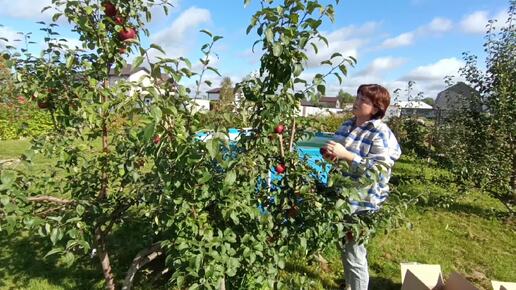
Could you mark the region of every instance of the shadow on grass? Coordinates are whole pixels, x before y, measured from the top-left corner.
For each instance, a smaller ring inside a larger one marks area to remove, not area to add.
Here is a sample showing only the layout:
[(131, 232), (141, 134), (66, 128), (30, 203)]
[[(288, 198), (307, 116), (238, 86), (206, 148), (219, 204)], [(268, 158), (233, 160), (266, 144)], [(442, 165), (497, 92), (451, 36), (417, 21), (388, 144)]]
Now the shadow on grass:
[[(0, 289), (35, 289), (39, 287), (40, 283), (49, 285), (43, 288), (76, 289), (103, 289), (103, 278), (98, 256), (91, 258), (87, 256), (79, 257), (70, 267), (59, 261), (59, 255), (45, 257), (46, 253), (50, 250), (48, 238), (44, 238), (24, 232), (10, 235), (0, 234)], [(118, 281), (123, 280), (124, 276), (137, 252), (151, 244), (152, 234), (149, 230), (145, 229), (145, 224), (138, 221), (133, 220), (118, 225), (108, 239), (108, 247), (110, 251), (110, 258), (114, 273)], [(37, 285), (30, 288), (31, 283)]]
[(397, 283), (395, 283), (391, 280), (383, 277), (371, 277), (370, 279), (369, 286), (369, 290), (398, 290), (401, 288), (401, 284)]
[(50, 286), (55, 285), (65, 289), (95, 289), (95, 285), (98, 281), (100, 271), (93, 266), (89, 267), (83, 263), (77, 263), (73, 266), (67, 267), (58, 263), (58, 257), (54, 256), (43, 258), (46, 253), (44, 244), (40, 238), (35, 236), (14, 237), (9, 235), (2, 235), (0, 238), (1, 251), (0, 252), (0, 288), (7, 289), (20, 289), (20, 287), (27, 287), (31, 280), (38, 279), (46, 280)]

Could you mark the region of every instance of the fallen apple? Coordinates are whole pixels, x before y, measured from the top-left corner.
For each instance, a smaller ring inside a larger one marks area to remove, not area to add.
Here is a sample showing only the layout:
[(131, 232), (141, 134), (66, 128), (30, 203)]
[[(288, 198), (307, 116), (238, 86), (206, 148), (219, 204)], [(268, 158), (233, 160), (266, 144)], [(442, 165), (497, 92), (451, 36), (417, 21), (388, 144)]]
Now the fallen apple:
[(153, 142), (155, 144), (159, 144), (161, 142), (161, 138), (160, 135), (156, 135), (155, 137), (154, 135)]

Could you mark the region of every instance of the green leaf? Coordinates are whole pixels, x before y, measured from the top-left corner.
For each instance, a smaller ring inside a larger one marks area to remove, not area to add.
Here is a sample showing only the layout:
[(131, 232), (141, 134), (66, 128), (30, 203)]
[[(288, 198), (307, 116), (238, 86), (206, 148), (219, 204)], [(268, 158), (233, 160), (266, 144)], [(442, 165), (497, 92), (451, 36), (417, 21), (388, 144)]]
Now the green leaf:
[(218, 70), (210, 66), (208, 66), (205, 68), (215, 73), (219, 76), (221, 76), (221, 75)]
[(156, 44), (151, 44), (150, 47), (151, 48), (155, 49), (159, 51), (165, 55), (166, 55), (166, 53), (162, 47)]
[(265, 31), (266, 36), (266, 40), (270, 43), (272, 43), (274, 39), (274, 35), (272, 30), (273, 29), (269, 28)]
[(45, 258), (52, 255), (63, 252), (63, 249), (61, 248), (56, 248), (51, 250), (43, 257)]
[(273, 54), (275, 57), (279, 57), (281, 55), (283, 48), (281, 44), (277, 42), (273, 44)]
[(7, 170), (3, 170), (1, 173), (0, 178), (1, 183), (2, 181), (2, 185), (8, 186), (12, 184), (15, 180), (16, 178), (16, 173), (15, 171)]
[(221, 39), (223, 39), (223, 37), (221, 36), (214, 36), (213, 38), (213, 42), (215, 42)]
[(229, 186), (231, 186), (236, 180), (236, 174), (234, 170), (232, 170), (228, 172), (225, 178), (224, 183)]
[(347, 77), (347, 67), (345, 65), (341, 65), (340, 64), (339, 69), (345, 77), (346, 75)]
[(213, 138), (206, 142), (206, 148), (212, 159), (215, 159), (218, 154), (219, 150), (219, 141)]
[(84, 206), (83, 206), (79, 204), (78, 206), (77, 204), (76, 211), (79, 216), (83, 216), (82, 215), (85, 211), (85, 210)]
[(337, 200), (335, 207), (338, 209), (344, 205), (345, 203), (345, 201), (341, 199)]
[(211, 37), (212, 37), (212, 33), (204, 29), (200, 30), (201, 33), (204, 33)]
[(244, 7), (247, 7), (251, 2), (251, 0), (244, 0)]
[(285, 263), (284, 259), (282, 259), (280, 258), (278, 262), (278, 266), (280, 269), (284, 269), (285, 267)]
[(145, 127), (143, 135), (144, 140), (149, 140), (153, 137), (155, 130), (155, 123), (150, 123)]
[(311, 44), (315, 52), (316, 55), (318, 52), (318, 50), (317, 45), (312, 42), (309, 44)]
[(140, 66), (143, 62), (144, 61), (144, 57), (143, 56), (139, 56), (135, 58), (133, 62), (132, 67), (135, 69), (139, 67), (140, 67)]
[(317, 90), (320, 94), (324, 96), (325, 94), (325, 85), (319, 84), (321, 85), (317, 85)]
[(332, 59), (336, 57), (342, 57), (342, 54), (337, 52), (335, 54), (334, 52), (330, 58)]

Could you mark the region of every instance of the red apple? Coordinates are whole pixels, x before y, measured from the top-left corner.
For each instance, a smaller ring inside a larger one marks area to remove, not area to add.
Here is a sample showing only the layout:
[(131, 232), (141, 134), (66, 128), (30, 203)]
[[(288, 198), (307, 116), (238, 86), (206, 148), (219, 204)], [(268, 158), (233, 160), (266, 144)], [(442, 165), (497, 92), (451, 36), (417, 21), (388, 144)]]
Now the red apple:
[(124, 28), (118, 32), (118, 36), (121, 41), (123, 41), (136, 38), (136, 30), (133, 28)]
[(283, 124), (279, 124), (279, 125), (275, 127), (274, 131), (276, 132), (274, 133), (281, 134), (284, 132), (285, 128)]
[(115, 16), (114, 18), (114, 22), (119, 25), (123, 25), (125, 23), (125, 19), (123, 17), (119, 16)]
[(113, 17), (117, 14), (117, 10), (115, 6), (115, 5), (108, 1), (104, 2), (103, 1), (102, 5), (104, 8), (105, 15), (109, 17)]
[(284, 173), (286, 169), (286, 165), (282, 163), (278, 164), (275, 168), (276, 172), (280, 174)]
[(121, 46), (118, 50), (120, 54), (124, 54), (128, 51), (127, 50), (125, 46), (122, 47)]
[(321, 147), (320, 150), (320, 154), (324, 156), (325, 155), (327, 154), (327, 149), (325, 147)]
[(153, 142), (155, 144), (159, 144), (161, 140), (161, 139), (160, 135), (156, 135), (155, 137), (154, 135)]

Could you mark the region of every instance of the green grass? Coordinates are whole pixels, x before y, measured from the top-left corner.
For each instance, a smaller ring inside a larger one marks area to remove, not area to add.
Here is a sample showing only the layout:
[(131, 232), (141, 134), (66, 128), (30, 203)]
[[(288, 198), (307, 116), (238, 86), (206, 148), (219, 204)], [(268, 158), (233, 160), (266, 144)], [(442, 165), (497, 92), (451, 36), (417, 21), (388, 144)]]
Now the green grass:
[[(462, 192), (450, 182), (452, 177), (447, 171), (411, 158), (404, 158), (396, 164), (392, 181), (398, 191), (419, 197), (419, 202), (406, 212), (406, 226), (379, 233), (373, 238), (368, 246), (371, 278), (371, 289), (399, 289), (401, 281), (399, 263), (404, 262), (435, 263), (441, 265), (445, 277), (455, 270), (461, 273), (478, 286), (485, 289), (490, 289), (490, 280), (516, 281), (516, 272), (513, 265), (516, 259), (516, 224), (513, 220), (500, 218), (505, 209), (498, 201), (473, 189)], [(43, 258), (47, 250), (37, 237), (0, 234), (0, 289), (102, 289), (102, 275), (96, 259), (83, 258), (83, 262), (70, 267), (56, 258)], [(305, 278), (309, 289), (329, 289), (334, 287), (341, 281), (343, 270), (340, 260), (340, 252), (336, 246), (330, 245), (324, 254), (329, 263), (329, 272), (322, 271), (320, 265), (297, 259), (291, 259), (284, 275), (297, 278)], [(29, 146), (28, 141), (0, 141), (0, 159), (14, 158), (24, 152)], [(122, 250), (135, 243), (141, 242), (141, 238), (125, 234), (112, 243)], [(122, 257), (121, 264), (127, 264), (135, 253), (127, 253), (126, 257)], [(36, 167), (50, 161), (36, 158)], [(122, 273), (117, 271), (118, 277), (122, 277)], [(129, 228), (128, 232), (137, 232)]]
[(28, 140), (8, 140), (6, 141), (0, 141), (0, 160), (15, 158), (17, 158), (27, 150), (30, 146), (30, 141)]

